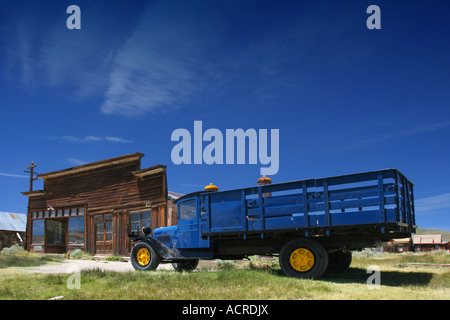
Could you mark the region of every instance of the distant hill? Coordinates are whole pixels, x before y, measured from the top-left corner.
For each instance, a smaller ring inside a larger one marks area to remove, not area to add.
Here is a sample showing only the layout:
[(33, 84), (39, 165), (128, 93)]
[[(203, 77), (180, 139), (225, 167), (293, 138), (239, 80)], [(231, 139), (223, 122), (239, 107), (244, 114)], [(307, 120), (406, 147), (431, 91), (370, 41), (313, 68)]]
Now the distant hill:
[(450, 241), (450, 231), (446, 231), (438, 229), (430, 229), (418, 228), (416, 229), (416, 233), (417, 235), (430, 234), (442, 234), (442, 241), (445, 242)]

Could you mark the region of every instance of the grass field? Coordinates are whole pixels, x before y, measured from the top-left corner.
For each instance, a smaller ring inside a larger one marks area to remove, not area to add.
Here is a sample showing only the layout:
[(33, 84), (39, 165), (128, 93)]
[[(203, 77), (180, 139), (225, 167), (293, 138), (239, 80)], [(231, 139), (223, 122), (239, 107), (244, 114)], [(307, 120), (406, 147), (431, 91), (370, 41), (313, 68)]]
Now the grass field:
[[(31, 256), (21, 253), (18, 259), (13, 258), (17, 255), (0, 255), (0, 299), (47, 299), (57, 296), (64, 296), (64, 299), (88, 300), (97, 299), (170, 299), (174, 300), (193, 299), (213, 300), (222, 299), (338, 299), (353, 300), (357, 299), (420, 300), (450, 300), (450, 269), (436, 266), (409, 266), (405, 263), (433, 263), (446, 264), (450, 263), (450, 255), (445, 253), (431, 254), (385, 254), (359, 253), (354, 256), (351, 268), (344, 274), (326, 274), (318, 280), (308, 280), (289, 278), (283, 275), (277, 262), (253, 258), (251, 262), (236, 262), (220, 261), (213, 266), (201, 265), (197, 271), (189, 273), (163, 270), (150, 272), (105, 272), (94, 270), (81, 272), (79, 279), (80, 289), (68, 289), (67, 282), (71, 274), (33, 274), (24, 272), (23, 268), (46, 263), (58, 263), (58, 258), (51, 257)], [(369, 289), (367, 281), (371, 274), (366, 271), (369, 265), (377, 265), (380, 270), (380, 289)]]

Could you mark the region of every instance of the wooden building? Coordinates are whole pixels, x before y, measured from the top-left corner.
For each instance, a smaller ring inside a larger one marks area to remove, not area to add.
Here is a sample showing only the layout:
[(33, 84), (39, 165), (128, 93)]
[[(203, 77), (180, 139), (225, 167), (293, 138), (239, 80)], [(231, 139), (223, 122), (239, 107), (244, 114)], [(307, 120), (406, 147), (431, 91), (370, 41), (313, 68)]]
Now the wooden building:
[(399, 239), (391, 239), (393, 240), (387, 242), (382, 246), (383, 250), (383, 252), (398, 253), (404, 252), (411, 251), (413, 247), (411, 238), (403, 238)]
[(430, 234), (428, 235), (414, 235), (413, 241), (414, 243), (414, 248), (416, 252), (431, 252), (443, 250), (447, 250), (447, 244), (446, 242), (442, 242), (442, 234)]
[(394, 239), (390, 241), (383, 244), (379, 249), (379, 251), (394, 253), (398, 253), (410, 251), (421, 252), (435, 252), (449, 249), (449, 242), (442, 242), (442, 234), (417, 235), (415, 234), (412, 238)]
[(141, 152), (38, 175), (44, 182), (44, 189), (22, 193), (29, 197), (27, 221), (27, 250), (49, 253), (58, 253), (71, 252), (78, 248), (88, 252), (93, 255), (128, 255), (132, 246), (130, 239), (126, 236), (130, 232), (139, 232), (142, 226), (149, 225), (152, 229), (177, 223), (175, 210), (168, 196), (166, 173), (166, 166), (160, 165), (141, 169)]

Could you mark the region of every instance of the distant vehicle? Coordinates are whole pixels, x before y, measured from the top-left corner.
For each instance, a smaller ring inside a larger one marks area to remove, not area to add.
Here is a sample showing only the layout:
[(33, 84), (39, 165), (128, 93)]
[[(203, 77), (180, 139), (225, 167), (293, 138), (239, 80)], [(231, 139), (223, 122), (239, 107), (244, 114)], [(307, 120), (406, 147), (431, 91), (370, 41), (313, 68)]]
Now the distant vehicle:
[(343, 272), (349, 268), (352, 258), (351, 251), (376, 246), (379, 242), (397, 238), (410, 237), (415, 231), (415, 220), (413, 184), (395, 168), (326, 178), (303, 180), (252, 187), (221, 192), (213, 185), (207, 186), (206, 190), (185, 195), (177, 200), (178, 212), (178, 225), (154, 229), (152, 237), (150, 227), (143, 227), (143, 235), (129, 234), (136, 243), (131, 252), (131, 263), (136, 270), (155, 270), (160, 263), (172, 263), (176, 270), (194, 270), (200, 259), (242, 259), (252, 255), (264, 255), (279, 256), (280, 269), (288, 276), (315, 279), (327, 272)]

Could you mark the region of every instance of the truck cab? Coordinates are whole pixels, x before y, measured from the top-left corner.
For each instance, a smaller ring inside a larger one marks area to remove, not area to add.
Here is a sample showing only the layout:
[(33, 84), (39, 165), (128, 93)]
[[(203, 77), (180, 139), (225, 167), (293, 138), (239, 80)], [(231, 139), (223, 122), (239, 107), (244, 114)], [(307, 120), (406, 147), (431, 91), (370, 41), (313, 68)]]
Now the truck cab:
[(202, 238), (202, 230), (207, 224), (206, 212), (201, 210), (201, 207), (199, 193), (195, 193), (184, 196), (177, 201), (177, 210), (178, 226), (164, 227), (155, 229), (152, 236), (171, 249), (180, 249), (184, 250), (206, 248), (210, 248), (210, 240)]
[(178, 225), (158, 228), (154, 230), (152, 236), (149, 235), (151, 231), (148, 227), (143, 227), (144, 235), (129, 235), (135, 241), (140, 241), (134, 245), (131, 254), (131, 260), (133, 267), (137, 270), (155, 270), (161, 262), (171, 262), (173, 266), (176, 270), (190, 270), (195, 269), (200, 259), (209, 259), (213, 258), (213, 252), (210, 248), (210, 240), (202, 238), (201, 230), (207, 222), (205, 216), (205, 212), (201, 210), (200, 198), (199, 194), (203, 192), (195, 192), (197, 193), (188, 194), (177, 200), (177, 211)]

